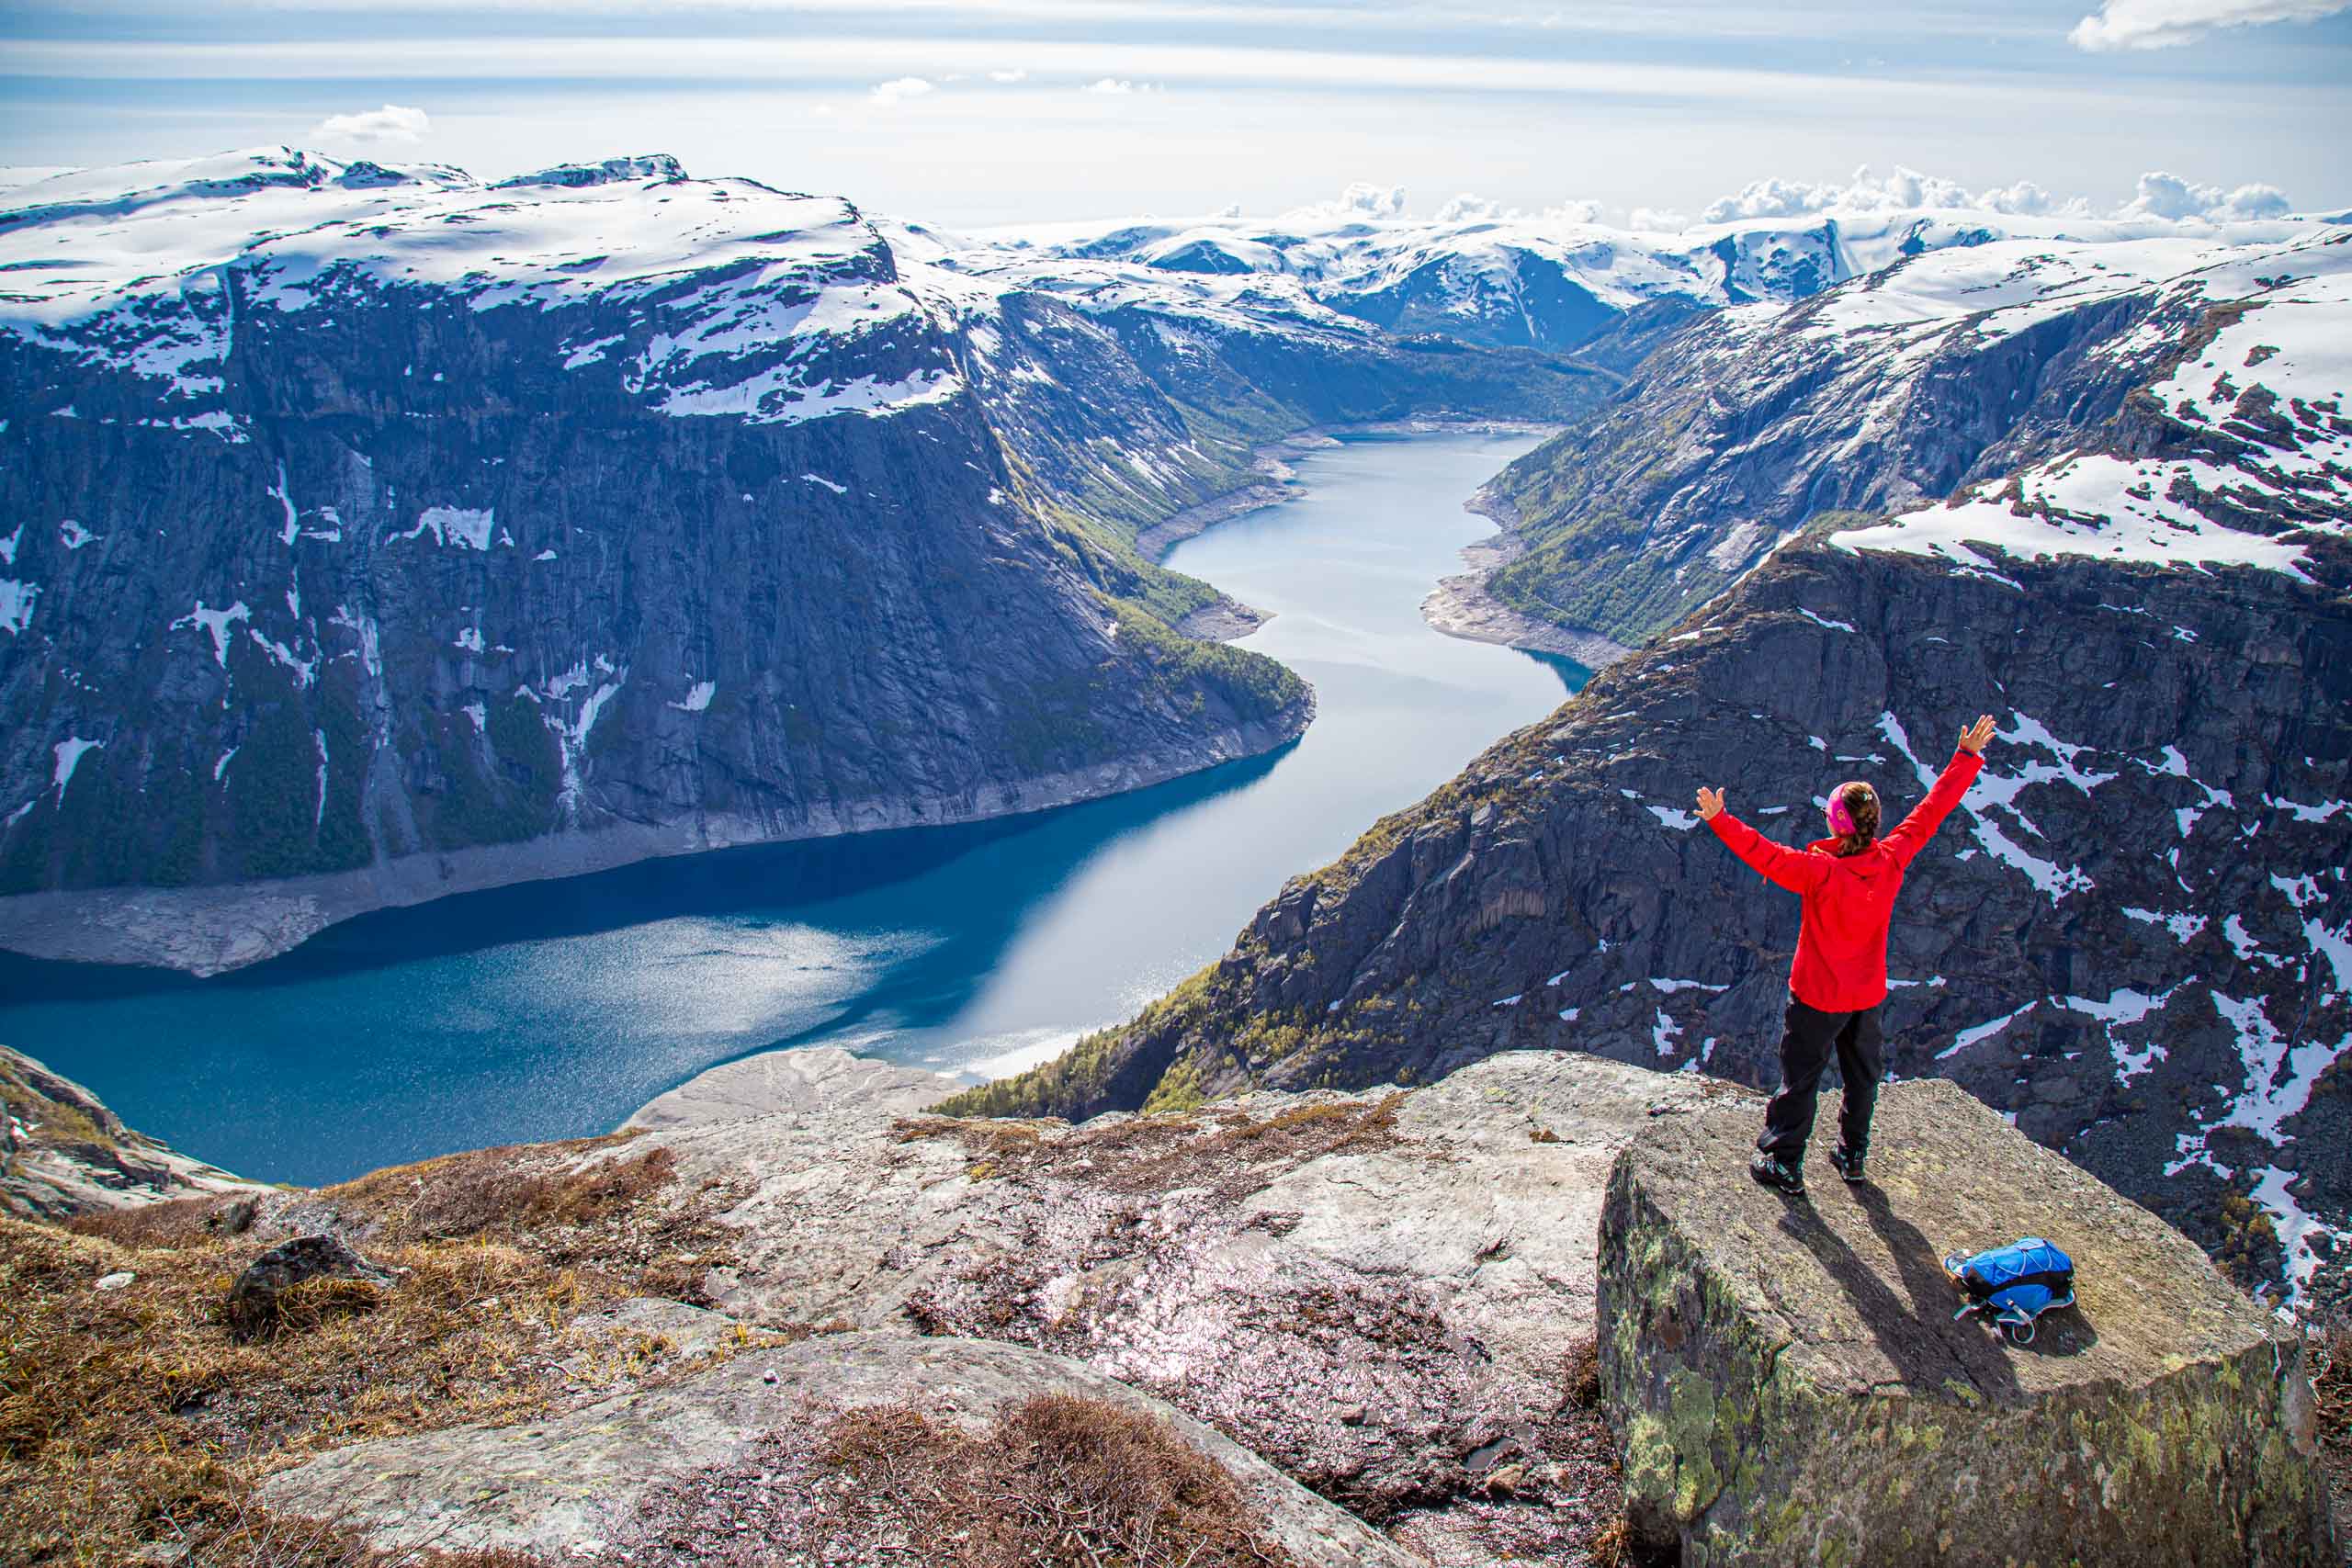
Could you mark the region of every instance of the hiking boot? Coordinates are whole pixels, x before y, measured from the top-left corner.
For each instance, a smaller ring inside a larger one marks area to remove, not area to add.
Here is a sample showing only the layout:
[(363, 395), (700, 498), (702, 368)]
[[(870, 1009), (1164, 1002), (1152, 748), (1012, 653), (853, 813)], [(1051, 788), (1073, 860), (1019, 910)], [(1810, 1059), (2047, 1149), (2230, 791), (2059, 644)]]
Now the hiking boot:
[(1802, 1170), (1759, 1150), (1752, 1157), (1748, 1168), (1751, 1175), (1758, 1183), (1783, 1192), (1801, 1195), (1805, 1191)]
[(1851, 1151), (1841, 1142), (1829, 1153), (1829, 1161), (1848, 1183), (1859, 1183), (1866, 1180), (1865, 1161), (1866, 1151)]

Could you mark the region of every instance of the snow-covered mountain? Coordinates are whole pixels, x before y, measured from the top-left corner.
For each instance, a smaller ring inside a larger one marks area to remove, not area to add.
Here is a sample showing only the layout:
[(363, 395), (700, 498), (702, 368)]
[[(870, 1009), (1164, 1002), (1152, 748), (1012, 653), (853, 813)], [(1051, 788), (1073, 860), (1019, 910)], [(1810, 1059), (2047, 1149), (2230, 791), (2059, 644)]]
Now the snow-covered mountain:
[(1286, 670), (1170, 629), (1221, 596), (1139, 556), (1136, 530), (1254, 479), (1253, 445), (1309, 424), (1431, 411), (1558, 418), (1598, 393), (1590, 375), (1477, 347), (1404, 354), (1359, 321), (1260, 320), (1242, 307), (1071, 299), (908, 255), (847, 202), (685, 175), (667, 158), (616, 160), (488, 185), (441, 166), (394, 168), (273, 149), (188, 163), (79, 173), (24, 186), (0, 221), (0, 939), (38, 951), (209, 969), (268, 955), (348, 913), (469, 887), (722, 844), (991, 815), (1128, 787), (1285, 741), (1307, 720), (1311, 696)]
[(1690, 811), (1696, 785), (1725, 786), (1734, 810), (1778, 839), (1808, 840), (1838, 778), (1868, 778), (1899, 812), (1924, 792), (1964, 721), (1989, 709), (2002, 726), (1983, 779), (1914, 872), (1890, 940), (1889, 1063), (1897, 1075), (1953, 1077), (2026, 1131), (2177, 1220), (2248, 1280), (2346, 1296), (2352, 1274), (2352, 229), (2306, 225), (2288, 239), (2238, 246), (2179, 235), (2106, 243), (2011, 241), (1917, 255), (1802, 302), (1733, 307), (1689, 320), (1636, 368), (1620, 393), (1501, 476), (1489, 497), (1521, 552), (1488, 585), (1523, 614), (1640, 645), (1549, 719), (1507, 738), (1419, 805), (1382, 820), (1334, 864), (1286, 886), (1219, 963), (1128, 1024), (976, 1098), (991, 1107), (1074, 1112), (1264, 1085), (1422, 1080), (1499, 1049), (1547, 1045), (1769, 1083), (1797, 910), (1725, 853)]
[[(2099, 552), (2245, 559), (2280, 552), (2244, 532), (2343, 517), (2352, 446), (2342, 423), (2352, 315), (2352, 230), (2309, 224), (2286, 240), (2242, 245), (2187, 235), (2101, 243), (2012, 241), (1912, 257), (1809, 302), (1731, 308), (1693, 321), (1571, 435), (1519, 461), (1489, 488), (1524, 551), (1487, 583), (1496, 599), (1535, 619), (1637, 642), (1705, 602), (1824, 511), (1898, 512), (1949, 499), (1957, 506), (2016, 489), (2062, 508), (2109, 512), (2139, 532), (2128, 548), (2110, 522), (2099, 535)], [(1907, 520), (1905, 537), (1985, 527), (1992, 510), (1981, 505), (1956, 517)], [(2211, 497), (2184, 508), (2164, 497)]]
[[(1468, 341), (1567, 351), (1594, 337), (1623, 313), (1665, 298), (1713, 308), (1799, 299), (1926, 252), (2015, 240), (2104, 246), (2179, 235), (2182, 225), (2161, 218), (2051, 217), (1962, 209), (1844, 210), (1706, 223), (1680, 231), (1626, 231), (1568, 211), (1545, 215), (1405, 217), (1389, 203), (1358, 202), (1302, 210), (1273, 220), (1226, 217), (1041, 226), (986, 231), (966, 246), (980, 253), (966, 265), (1066, 288), (1148, 286), (1152, 275), (1193, 277), (1197, 296), (1286, 301), (1303, 318), (1318, 308), (1392, 332), (1441, 333)], [(2213, 242), (2242, 244), (2289, 238), (2310, 226), (2293, 220), (2199, 225)]]
[[(961, 239), (746, 180), (691, 178), (667, 157), (617, 159), (485, 183), (452, 167), (348, 162), (282, 148), (61, 175), (12, 188), (0, 213), (0, 937), (47, 951), (209, 967), (266, 955), (343, 914), (463, 887), (747, 840), (979, 815), (1117, 788), (1276, 742), (1305, 719), (1288, 675), (1182, 637), (1182, 626), (1241, 622), (1210, 588), (1161, 572), (1136, 547), (1140, 530), (1254, 481), (1253, 446), (1308, 425), (1445, 413), (1561, 419), (1597, 403), (1681, 307), (1804, 297), (1887, 254), (1982, 237), (1971, 215), (1765, 220), (1674, 236), (1618, 235), (1568, 220), (1412, 220), (1353, 210)], [(1035, 615), (958, 615), (955, 592)]]

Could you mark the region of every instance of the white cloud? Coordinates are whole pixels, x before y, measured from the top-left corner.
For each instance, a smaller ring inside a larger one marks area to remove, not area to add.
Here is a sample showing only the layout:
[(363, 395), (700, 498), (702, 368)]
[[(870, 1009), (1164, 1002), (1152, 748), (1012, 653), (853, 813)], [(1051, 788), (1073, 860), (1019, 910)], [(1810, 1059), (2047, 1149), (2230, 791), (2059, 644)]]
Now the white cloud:
[[(2089, 217), (2100, 215), (2081, 197), (2058, 197), (2030, 179), (1973, 190), (1958, 182), (1899, 166), (1883, 177), (1864, 166), (1846, 184), (1768, 179), (1752, 182), (1738, 193), (1710, 204), (1701, 216), (1708, 222), (1806, 216), (1815, 213), (1962, 210), (2028, 216)], [(2274, 186), (2249, 183), (2232, 189), (2189, 182), (2168, 173), (2152, 172), (2139, 177), (2134, 197), (2104, 215), (2120, 219), (2159, 219), (2173, 221), (2254, 220), (2282, 217), (2291, 209), (2288, 197)]]
[(1402, 186), (1383, 186), (1365, 182), (1354, 182), (1348, 186), (1337, 199), (1315, 204), (1297, 209), (1292, 216), (1312, 219), (1317, 218), (1369, 219), (1399, 217), (1404, 213), (1405, 192)]
[(988, 74), (990, 81), (1001, 84), (1015, 84), (1026, 79), (1028, 72), (1023, 68), (990, 70)]
[(1747, 218), (1790, 217), (1827, 210), (1882, 210), (1893, 209), (1961, 209), (1974, 205), (1974, 197), (1959, 183), (1898, 166), (1882, 179), (1866, 164), (1857, 169), (1850, 182), (1845, 185), (1771, 179), (1752, 182), (1736, 195), (1718, 199), (1703, 210), (1702, 219), (1713, 223)]
[(1495, 220), (1504, 216), (1502, 207), (1495, 200), (1465, 193), (1453, 197), (1439, 209), (1434, 220), (1443, 223)]
[(933, 83), (922, 77), (907, 76), (878, 84), (871, 89), (870, 97), (874, 103), (887, 107), (930, 94), (935, 90)]
[(1583, 225), (1594, 224), (1600, 220), (1603, 208), (1600, 202), (1588, 199), (1569, 199), (1556, 206), (1544, 209), (1542, 216), (1548, 220)]
[(422, 108), (387, 104), (375, 110), (331, 116), (320, 122), (311, 131), (312, 138), (374, 143), (414, 143), (430, 131), (429, 118)]
[(2216, 29), (2291, 21), (2312, 21), (2346, 9), (2352, 0), (2104, 0), (2098, 13), (2084, 17), (2069, 33), (2069, 39), (2076, 48), (2092, 52), (2168, 48), (2188, 44)]
[(2174, 220), (2256, 220), (2281, 217), (2290, 210), (2290, 205), (2282, 191), (2267, 184), (2246, 184), (2227, 191), (2216, 186), (2196, 184), (2165, 172), (2151, 172), (2139, 176), (2135, 198), (2120, 209), (2120, 216), (2148, 216)]
[(1239, 220), (1243, 213), (1242, 204), (1237, 201), (1228, 204), (1209, 216), (1227, 220)]
[(1135, 94), (1152, 93), (1159, 90), (1156, 85), (1147, 82), (1138, 83), (1128, 79), (1104, 77), (1083, 85), (1080, 90), (1088, 94), (1102, 96), (1130, 96)]
[(1691, 220), (1688, 215), (1677, 210), (1635, 206), (1629, 214), (1628, 224), (1633, 230), (1640, 231), (1678, 232), (1689, 227)]
[(2018, 215), (2088, 215), (2088, 203), (2080, 196), (2059, 199), (2032, 180), (2019, 180), (2007, 186), (1988, 188), (1977, 194), (1977, 204), (1989, 211)]

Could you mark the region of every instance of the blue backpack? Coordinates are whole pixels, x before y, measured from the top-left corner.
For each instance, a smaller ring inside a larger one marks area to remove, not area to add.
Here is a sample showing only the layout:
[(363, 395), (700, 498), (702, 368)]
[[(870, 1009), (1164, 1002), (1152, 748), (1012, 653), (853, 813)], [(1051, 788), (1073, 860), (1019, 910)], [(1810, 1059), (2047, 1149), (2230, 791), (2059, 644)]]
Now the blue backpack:
[(1968, 1256), (1955, 1255), (1944, 1258), (1944, 1268), (1970, 1299), (1955, 1314), (1956, 1320), (1975, 1313), (1987, 1314), (2015, 1345), (2029, 1345), (2034, 1337), (2036, 1317), (2047, 1310), (2074, 1305), (2074, 1264), (2066, 1253), (2041, 1237), (2028, 1236), (2013, 1244)]

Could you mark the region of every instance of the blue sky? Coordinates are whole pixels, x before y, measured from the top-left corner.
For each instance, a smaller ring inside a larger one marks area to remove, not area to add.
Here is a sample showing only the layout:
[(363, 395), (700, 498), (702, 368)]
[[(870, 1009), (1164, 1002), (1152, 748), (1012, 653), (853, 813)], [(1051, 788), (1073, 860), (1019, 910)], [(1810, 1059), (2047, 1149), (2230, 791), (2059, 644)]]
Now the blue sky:
[(673, 152), (695, 173), (751, 175), (785, 186), (846, 195), (873, 209), (959, 226), (1141, 212), (1284, 211), (1359, 181), (1404, 187), (1407, 210), (1428, 213), (1464, 191), (1532, 210), (1576, 200), (1692, 213), (1754, 181), (1844, 182), (1859, 165), (1915, 168), (1981, 189), (2027, 180), (2104, 209), (2126, 201), (2150, 169), (2223, 189), (2267, 182), (2307, 211), (2351, 207), (2352, 12), (2346, 0), (1993, 0), (1963, 9), (1883, 4), (1588, 4), (1472, 0), (1236, 4), (1196, 0), (815, 0), (259, 4), (85, 4), (0, 6), (0, 164), (86, 164), (288, 141), (340, 155), (456, 163), (484, 175), (635, 152)]

